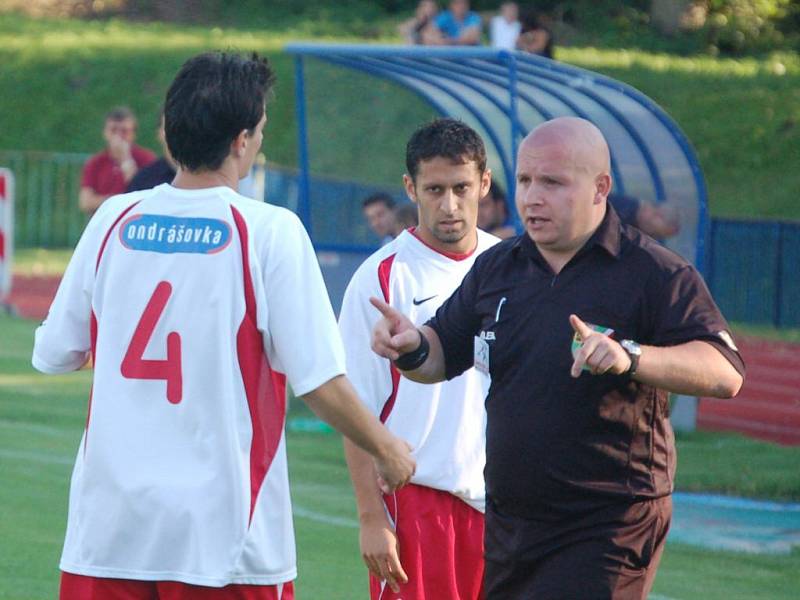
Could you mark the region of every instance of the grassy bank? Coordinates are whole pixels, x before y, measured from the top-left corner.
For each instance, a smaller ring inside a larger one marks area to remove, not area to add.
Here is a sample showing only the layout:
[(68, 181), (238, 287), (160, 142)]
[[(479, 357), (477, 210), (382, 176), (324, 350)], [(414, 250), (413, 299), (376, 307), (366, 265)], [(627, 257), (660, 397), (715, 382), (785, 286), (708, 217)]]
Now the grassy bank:
[[(156, 149), (154, 133), (159, 104), (176, 70), (187, 57), (204, 50), (223, 48), (260, 51), (270, 57), (279, 76), (276, 96), (270, 107), (264, 150), (271, 161), (287, 165), (296, 164), (293, 67), (291, 59), (280, 50), (286, 42), (298, 39), (393, 42), (393, 20), (377, 13), (348, 21), (334, 8), (313, 20), (282, 13), (269, 27), (214, 28), (116, 21), (34, 20), (12, 15), (0, 15), (0, 88), (14, 92), (0, 95), (0, 148), (87, 152), (101, 146), (99, 132), (103, 114), (111, 106), (127, 102), (141, 115), (140, 142)], [(705, 56), (686, 57), (636, 50), (571, 47), (558, 49), (558, 59), (603, 73), (637, 87), (667, 109), (696, 147), (709, 186), (712, 215), (800, 219), (800, 206), (796, 201), (800, 178), (800, 61), (796, 54), (777, 54), (764, 58), (718, 59)], [(395, 155), (408, 128), (429, 112), (411, 107), (409, 96), (398, 91), (391, 105), (376, 106), (368, 97), (357, 97), (365, 111), (355, 110), (352, 87), (341, 83), (329, 86), (322, 106), (309, 107), (322, 123), (314, 128), (314, 144), (329, 141), (355, 155), (367, 137), (373, 145), (351, 169), (369, 170), (371, 180), (396, 182), (399, 169)], [(318, 165), (322, 171), (344, 176), (339, 163)]]

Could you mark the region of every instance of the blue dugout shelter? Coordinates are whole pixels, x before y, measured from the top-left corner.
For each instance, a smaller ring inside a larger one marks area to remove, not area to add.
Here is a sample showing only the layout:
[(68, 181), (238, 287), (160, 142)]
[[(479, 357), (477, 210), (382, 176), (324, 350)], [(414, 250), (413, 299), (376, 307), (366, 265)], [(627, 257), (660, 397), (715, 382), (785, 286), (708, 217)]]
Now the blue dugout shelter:
[[(312, 221), (312, 200), (313, 186), (324, 187), (326, 183), (311, 177), (309, 156), (315, 141), (308, 136), (306, 114), (315, 107), (307, 105), (304, 62), (312, 58), (394, 83), (413, 92), (443, 116), (459, 118), (479, 132), (486, 143), (489, 167), (508, 192), (509, 214), (517, 217), (513, 204), (516, 149), (526, 134), (541, 122), (560, 116), (578, 116), (593, 122), (602, 131), (610, 147), (614, 193), (670, 207), (680, 222), (680, 232), (664, 243), (706, 272), (706, 242), (709, 230), (706, 187), (696, 154), (680, 128), (656, 103), (632, 87), (602, 75), (534, 55), (476, 47), (451, 48), (313, 44), (290, 44), (285, 49), (295, 56), (296, 97), (299, 158), (297, 210), (313, 239), (316, 225)], [(332, 301), (337, 308), (350, 275), (365, 257), (364, 249), (345, 244), (316, 244)], [(697, 399), (681, 397), (673, 407), (672, 422), (679, 429), (694, 429)]]
[[(309, 139), (306, 126), (307, 102), (305, 91), (304, 60), (312, 58), (393, 82), (415, 93), (441, 115), (460, 118), (481, 134), (486, 143), (490, 166), (496, 179), (505, 184), (509, 199), (513, 199), (516, 148), (524, 136), (539, 123), (561, 115), (587, 118), (601, 129), (611, 149), (614, 192), (649, 202), (669, 205), (680, 220), (680, 233), (665, 243), (704, 271), (708, 222), (706, 188), (697, 158), (688, 140), (673, 120), (648, 97), (628, 85), (599, 74), (533, 55), (478, 47), (449, 48), (318, 44), (290, 44), (285, 49), (295, 56), (296, 104), (298, 123), (299, 172), (297, 210), (313, 238), (315, 229), (311, 216), (311, 189), (314, 183), (309, 171), (309, 152), (313, 152), (313, 140)], [(516, 215), (512, 205), (509, 214)]]

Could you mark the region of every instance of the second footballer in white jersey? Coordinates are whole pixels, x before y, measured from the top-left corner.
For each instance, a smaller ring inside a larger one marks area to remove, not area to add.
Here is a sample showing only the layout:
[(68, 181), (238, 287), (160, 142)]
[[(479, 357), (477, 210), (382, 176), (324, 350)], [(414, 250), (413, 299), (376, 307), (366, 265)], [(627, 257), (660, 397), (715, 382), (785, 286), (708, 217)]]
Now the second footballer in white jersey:
[(263, 99), (272, 77), (264, 60), (212, 53), (188, 60), (171, 86), (166, 105), (167, 137), (171, 152), (182, 167), (172, 184), (109, 198), (94, 215), (77, 246), (44, 324), (37, 330), (32, 364), (45, 374), (77, 370), (93, 355), (94, 373), (86, 425), (72, 474), (67, 531), (62, 558), (61, 599), (152, 598), (255, 598), (290, 600), (296, 571), (284, 434), (286, 380), (324, 418), (378, 457), (384, 444), (388, 451), (378, 464), (389, 487), (404, 482), (414, 469), (406, 447), (361, 406), (344, 376), (344, 353), (314, 251), (300, 220), (291, 212), (245, 198), (235, 191), (238, 180), (247, 173), (261, 144), (265, 117)]
[[(424, 324), (459, 285), (479, 254), (500, 240), (476, 228), (478, 199), (487, 192), (490, 180), (483, 144), (476, 132), (457, 120), (439, 119), (418, 129), (408, 142), (406, 188), (408, 195), (418, 205), (419, 227), (405, 231), (370, 257), (358, 268), (346, 290), (339, 322), (345, 346), (348, 375), (369, 409), (393, 432), (411, 443), (418, 466), (409, 486), (382, 501), (369, 477), (370, 464), (360, 459), (362, 453), (350, 446), (346, 449), (359, 505), (362, 553), (371, 572), (371, 597), (378, 598), (477, 600), (481, 594), (482, 564), (482, 514), (484, 510), (485, 420), (484, 399), (489, 388), (489, 377), (473, 368), (454, 380), (433, 386), (419, 384), (400, 377), (396, 366), (370, 349), (370, 333), (382, 314), (369, 302), (375, 296), (407, 315), (417, 324)], [(392, 579), (403, 570), (408, 576), (408, 584), (400, 585)]]

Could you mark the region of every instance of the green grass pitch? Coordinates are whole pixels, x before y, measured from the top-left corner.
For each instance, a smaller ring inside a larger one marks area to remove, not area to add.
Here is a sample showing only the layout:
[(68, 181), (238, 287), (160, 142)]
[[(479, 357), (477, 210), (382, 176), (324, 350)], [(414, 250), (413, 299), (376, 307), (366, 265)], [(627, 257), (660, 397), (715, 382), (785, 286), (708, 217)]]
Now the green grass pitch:
[[(69, 476), (84, 422), (90, 375), (88, 371), (62, 376), (42, 376), (32, 370), (29, 361), (35, 323), (0, 316), (0, 574), (0, 599), (19, 600), (56, 598), (58, 582), (58, 562), (65, 527)], [(366, 573), (359, 558), (354, 503), (338, 435), (292, 433), (287, 437), (297, 540), (299, 577), (296, 584), (298, 598), (324, 598), (332, 600), (353, 600), (367, 598)], [(788, 556), (760, 556), (706, 551), (675, 544), (668, 544), (651, 600), (721, 600), (788, 599), (797, 597), (797, 574), (800, 570), (800, 551)], [(719, 442), (738, 438), (698, 436), (681, 451), (681, 460), (687, 463), (686, 486), (691, 487), (695, 472), (710, 470), (696, 468)], [(782, 464), (797, 454), (782, 454), (782, 449), (774, 447), (773, 459), (764, 462)], [(753, 452), (746, 442), (740, 442), (742, 456)], [(776, 474), (764, 476), (788, 478), (785, 470)], [(787, 489), (781, 495), (795, 496), (797, 490)]]

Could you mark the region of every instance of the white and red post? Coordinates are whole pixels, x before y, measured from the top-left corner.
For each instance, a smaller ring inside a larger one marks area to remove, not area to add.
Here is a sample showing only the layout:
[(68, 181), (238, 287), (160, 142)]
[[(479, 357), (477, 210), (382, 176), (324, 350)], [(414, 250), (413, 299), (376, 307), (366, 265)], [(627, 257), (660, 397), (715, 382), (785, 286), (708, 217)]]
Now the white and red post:
[(8, 169), (0, 168), (0, 305), (6, 300), (11, 291), (14, 241), (14, 180), (13, 173)]

